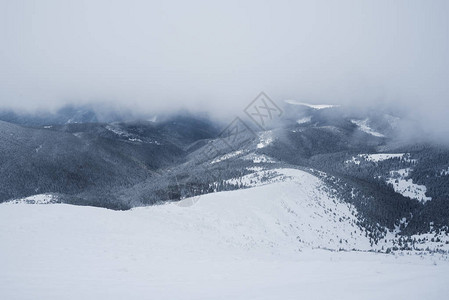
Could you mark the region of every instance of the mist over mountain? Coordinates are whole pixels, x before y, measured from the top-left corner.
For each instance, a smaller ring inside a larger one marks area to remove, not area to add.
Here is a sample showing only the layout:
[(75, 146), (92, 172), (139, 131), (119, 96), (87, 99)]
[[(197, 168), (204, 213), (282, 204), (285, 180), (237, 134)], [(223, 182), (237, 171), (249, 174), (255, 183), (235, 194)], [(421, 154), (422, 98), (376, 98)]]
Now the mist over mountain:
[[(417, 139), (421, 135), (444, 139), (448, 136), (449, 89), (447, 83), (449, 64), (448, 3), (444, 1), (363, 1), (341, 1), (337, 3), (327, 1), (299, 2), (281, 1), (230, 1), (219, 3), (170, 1), (166, 3), (148, 3), (144, 1), (114, 2), (101, 1), (79, 1), (69, 4), (59, 1), (43, 1), (39, 6), (28, 2), (3, 1), (0, 5), (0, 37), (2, 41), (0, 85), (0, 107), (19, 109), (23, 111), (55, 111), (65, 106), (102, 105), (138, 115), (185, 109), (194, 112), (207, 112), (215, 118), (226, 118), (235, 116), (262, 91), (278, 102), (288, 99), (311, 103), (329, 103), (369, 109), (387, 106), (402, 110), (413, 123), (403, 126), (405, 134)], [(416, 135), (415, 121), (423, 132)]]
[[(358, 208), (368, 227), (376, 224), (391, 229), (403, 218), (411, 218), (407, 222), (412, 233), (428, 230), (430, 223), (443, 229), (449, 226), (446, 206), (449, 189), (446, 170), (449, 166), (449, 146), (430, 138), (413, 139), (403, 135), (401, 112), (384, 110), (364, 110), (337, 105), (323, 104), (319, 105), (290, 100), (277, 104), (265, 94), (261, 95), (230, 123), (220, 122), (206, 115), (183, 112), (161, 115), (142, 115), (138, 118), (130, 114), (121, 114), (106, 110), (97, 111), (91, 107), (67, 107), (49, 114), (21, 114), (10, 112), (0, 114), (2, 133), (3, 184), (0, 195), (3, 202), (36, 194), (53, 193), (62, 202), (119, 209), (183, 199), (219, 191), (251, 187), (239, 181), (258, 170), (265, 172), (282, 167), (306, 169), (313, 173), (324, 172), (324, 180), (337, 191), (338, 195)], [(370, 199), (368, 206), (361, 204)]]
[(141, 299), (149, 296), (156, 299), (443, 299), (449, 292), (449, 107), (449, 1), (370, 1), (204, 1), (82, 0), (2, 1), (0, 8), (0, 299)]

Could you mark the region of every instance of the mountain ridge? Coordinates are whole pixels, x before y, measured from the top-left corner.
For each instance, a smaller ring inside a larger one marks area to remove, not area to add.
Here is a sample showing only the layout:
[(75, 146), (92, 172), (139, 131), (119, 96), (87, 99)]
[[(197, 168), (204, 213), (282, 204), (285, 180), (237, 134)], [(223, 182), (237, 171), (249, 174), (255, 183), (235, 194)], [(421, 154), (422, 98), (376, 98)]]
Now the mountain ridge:
[[(60, 202), (79, 205), (97, 206), (115, 209), (125, 209), (200, 196), (204, 194), (249, 188), (253, 183), (267, 184), (277, 169), (300, 169), (322, 179), (334, 194), (359, 210), (359, 223), (369, 231), (371, 242), (378, 243), (388, 231), (400, 226), (402, 234), (409, 236), (434, 230), (448, 231), (449, 221), (447, 206), (449, 195), (449, 176), (444, 172), (449, 166), (449, 148), (424, 142), (421, 147), (403, 141), (397, 144), (390, 114), (349, 114), (340, 107), (321, 107), (317, 109), (302, 105), (294, 105), (278, 121), (265, 130), (257, 129), (247, 131), (239, 136), (229, 136), (220, 131), (220, 125), (206, 118), (187, 114), (159, 118), (149, 121), (141, 120), (125, 122), (87, 123), (73, 123), (32, 127), (0, 122), (0, 137), (4, 142), (1, 148), (4, 160), (0, 173), (4, 179), (0, 191), (1, 201), (24, 198), (43, 193), (57, 194)], [(303, 117), (311, 118), (308, 122), (296, 122)], [(252, 178), (252, 183), (245, 183), (246, 178)], [(351, 121), (364, 120), (362, 125)], [(419, 199), (432, 199), (424, 202)]]

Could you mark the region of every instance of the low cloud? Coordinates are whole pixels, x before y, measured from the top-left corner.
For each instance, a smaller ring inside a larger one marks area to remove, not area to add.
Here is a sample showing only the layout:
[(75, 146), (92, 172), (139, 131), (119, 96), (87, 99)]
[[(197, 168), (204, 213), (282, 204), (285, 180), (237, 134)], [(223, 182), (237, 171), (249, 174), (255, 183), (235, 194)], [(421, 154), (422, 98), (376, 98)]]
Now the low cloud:
[(70, 3), (65, 1), (40, 1), (38, 6), (34, 1), (3, 1), (0, 5), (0, 37), (2, 44), (0, 55), (0, 107), (26, 110), (54, 110), (68, 103), (101, 103), (138, 112), (170, 111), (183, 108), (193, 111), (207, 111), (216, 116), (223, 117), (240, 112), (260, 91), (264, 91), (277, 101), (288, 99), (316, 103), (336, 103), (360, 107), (395, 106), (406, 112), (407, 117), (420, 123), (423, 131), (443, 137), (447, 134), (449, 105), (449, 4), (444, 1), (316, 1), (312, 2), (268, 1), (227, 1), (219, 4), (208, 1), (78, 1)]

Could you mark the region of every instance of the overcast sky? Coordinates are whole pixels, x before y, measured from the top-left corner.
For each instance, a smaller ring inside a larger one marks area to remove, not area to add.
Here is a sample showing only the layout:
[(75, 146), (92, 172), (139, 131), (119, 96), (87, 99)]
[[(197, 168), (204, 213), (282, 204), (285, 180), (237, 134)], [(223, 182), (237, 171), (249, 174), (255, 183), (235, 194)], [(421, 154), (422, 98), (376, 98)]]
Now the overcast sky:
[(142, 111), (152, 111), (184, 107), (215, 112), (230, 112), (244, 108), (261, 90), (276, 100), (291, 99), (315, 103), (345, 103), (371, 105), (377, 102), (408, 105), (412, 115), (430, 119), (437, 117), (446, 119), (449, 108), (449, 1), (219, 1), (75, 1), (41, 1), (0, 0), (0, 106), (5, 107), (52, 109), (69, 102), (100, 102), (113, 103)]

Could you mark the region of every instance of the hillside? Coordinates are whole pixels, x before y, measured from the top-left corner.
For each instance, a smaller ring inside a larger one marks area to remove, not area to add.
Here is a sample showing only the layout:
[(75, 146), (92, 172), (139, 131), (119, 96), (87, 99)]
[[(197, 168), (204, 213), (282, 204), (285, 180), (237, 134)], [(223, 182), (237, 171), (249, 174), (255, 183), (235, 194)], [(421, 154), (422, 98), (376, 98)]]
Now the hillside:
[[(123, 122), (63, 123), (30, 126), (18, 119), (15, 124), (0, 121), (1, 154), (0, 175), (2, 179), (0, 187), (0, 202), (16, 200), (41, 194), (56, 194), (58, 202), (123, 210), (217, 192), (243, 189), (268, 182), (277, 169), (291, 169), (302, 170), (319, 177), (334, 196), (357, 209), (357, 223), (367, 230), (371, 244), (379, 244), (389, 232), (399, 228), (398, 233), (409, 241), (397, 248), (412, 249), (410, 238), (415, 234), (437, 234), (449, 232), (449, 172), (449, 150), (447, 146), (424, 140), (420, 143), (401, 138), (397, 130), (400, 117), (384, 111), (355, 111), (343, 106), (317, 105), (288, 101), (283, 106), (285, 114), (279, 119), (263, 128), (257, 128), (251, 120), (236, 118), (226, 127), (203, 116), (184, 113)], [(234, 125), (242, 126), (242, 131), (226, 131)], [(67, 110), (74, 114), (79, 110)]]
[(0, 274), (0, 297), (7, 299), (60, 299), (99, 298), (118, 299), (148, 295), (161, 299), (208, 299), (218, 297), (273, 299), (288, 299), (300, 297), (360, 299), (391, 299), (399, 297), (410, 299), (437, 299), (449, 291), (445, 283), (449, 266), (447, 255), (421, 253), (421, 259), (418, 255), (378, 254), (371, 252), (331, 252), (318, 249), (370, 249), (369, 239), (356, 223), (356, 209), (327, 193), (320, 178), (302, 171), (285, 169), (277, 171), (286, 177), (284, 181), (241, 190), (209, 194), (176, 202), (124, 211), (115, 211), (99, 208), (72, 206), (64, 204), (0, 204), (0, 238), (3, 242), (0, 252), (2, 267)]

